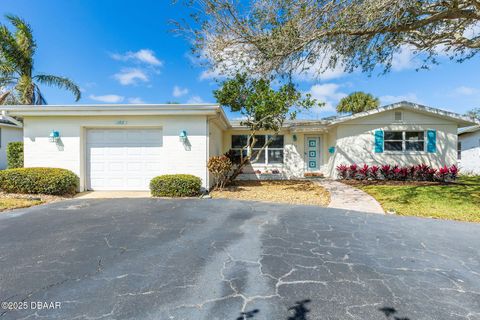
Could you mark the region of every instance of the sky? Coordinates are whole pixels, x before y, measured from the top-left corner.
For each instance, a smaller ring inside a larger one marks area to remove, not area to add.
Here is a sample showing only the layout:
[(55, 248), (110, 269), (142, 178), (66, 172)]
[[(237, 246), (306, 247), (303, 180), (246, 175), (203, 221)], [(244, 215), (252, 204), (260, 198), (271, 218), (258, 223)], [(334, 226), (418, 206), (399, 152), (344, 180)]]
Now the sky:
[[(35, 72), (66, 76), (73, 80), (82, 88), (82, 98), (78, 104), (121, 103), (164, 103), (168, 102), (191, 103), (216, 103), (211, 92), (219, 86), (214, 73), (206, 69), (193, 58), (188, 40), (172, 32), (174, 26), (169, 22), (187, 17), (188, 11), (180, 4), (174, 4), (169, 0), (9, 0), (1, 0), (0, 13), (0, 23), (5, 23), (4, 14), (19, 15), (31, 25), (37, 44), (35, 60)], [(328, 71), (319, 78), (308, 72), (295, 76), (295, 82), (301, 91), (311, 93), (313, 97), (327, 104), (322, 108), (317, 108), (300, 114), (298, 118), (317, 119), (334, 114), (334, 107), (341, 98), (355, 91), (365, 91), (379, 98), (382, 105), (406, 100), (462, 114), (471, 109), (480, 106), (480, 56), (460, 64), (445, 58), (440, 59), (441, 63), (428, 70), (416, 71), (419, 58), (406, 49), (396, 55), (391, 72), (385, 75), (374, 74), (370, 76), (359, 72), (345, 73), (340, 69)], [(54, 88), (44, 87), (42, 89), (49, 104), (75, 104), (73, 97), (70, 93)], [(226, 111), (232, 119), (237, 116)]]

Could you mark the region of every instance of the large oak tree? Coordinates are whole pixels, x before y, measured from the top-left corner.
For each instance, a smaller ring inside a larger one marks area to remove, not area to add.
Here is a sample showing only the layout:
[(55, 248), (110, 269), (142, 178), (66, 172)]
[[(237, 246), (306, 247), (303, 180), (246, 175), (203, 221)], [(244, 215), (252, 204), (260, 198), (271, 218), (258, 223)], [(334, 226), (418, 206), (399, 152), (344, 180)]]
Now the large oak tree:
[(224, 67), (223, 71), (239, 69), (261, 75), (286, 74), (321, 65), (317, 70), (318, 75), (323, 72), (324, 68), (341, 67), (348, 71), (359, 69), (370, 73), (379, 65), (385, 72), (390, 69), (394, 54), (405, 48), (419, 53), (423, 60), (421, 67), (427, 67), (432, 63), (437, 63), (438, 55), (446, 55), (458, 61), (463, 61), (476, 55), (480, 49), (480, 0), (269, 0), (185, 0), (186, 4), (192, 8), (192, 20), (178, 22), (178, 29), (191, 36), (197, 53), (212, 63), (215, 68)]

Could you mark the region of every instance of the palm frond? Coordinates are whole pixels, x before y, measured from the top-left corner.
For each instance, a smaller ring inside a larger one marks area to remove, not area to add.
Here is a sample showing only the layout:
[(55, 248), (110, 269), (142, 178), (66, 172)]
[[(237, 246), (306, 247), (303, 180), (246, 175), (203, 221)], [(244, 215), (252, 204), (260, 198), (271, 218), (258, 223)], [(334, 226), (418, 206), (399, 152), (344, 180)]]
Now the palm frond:
[(48, 104), (46, 100), (41, 92), (41, 91), (38, 85), (35, 84), (34, 87), (34, 95), (33, 100), (35, 105), (44, 105)]
[(9, 64), (15, 68), (21, 68), (22, 64), (24, 63), (23, 54), (19, 49), (15, 38), (5, 25), (0, 25), (0, 53), (5, 63)]
[(24, 60), (23, 64), (26, 70), (31, 69), (33, 65), (33, 57), (36, 48), (36, 44), (34, 39), (32, 30), (29, 24), (19, 17), (12, 15), (6, 15), (6, 17), (12, 24), (16, 28), (15, 37), (18, 49), (23, 53), (22, 57)]
[(5, 92), (1, 93), (0, 94), (0, 105), (1, 105), (5, 104), (3, 103), (6, 102), (9, 95), (10, 95), (10, 91)]
[(68, 78), (50, 75), (45, 75), (42, 74), (34, 76), (34, 80), (38, 81), (39, 83), (51, 86), (55, 86), (62, 89), (65, 89), (73, 93), (75, 97), (75, 101), (78, 101), (81, 97), (81, 92), (79, 86), (69, 79)]

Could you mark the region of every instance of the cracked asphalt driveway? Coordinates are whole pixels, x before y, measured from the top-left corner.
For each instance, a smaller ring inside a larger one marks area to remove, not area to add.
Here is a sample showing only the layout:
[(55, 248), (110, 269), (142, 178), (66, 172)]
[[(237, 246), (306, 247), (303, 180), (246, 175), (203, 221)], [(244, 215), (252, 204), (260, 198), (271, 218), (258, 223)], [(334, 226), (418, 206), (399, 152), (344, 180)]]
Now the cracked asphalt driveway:
[[(233, 319), (300, 319), (480, 319), (480, 225), (409, 217), (386, 216), (333, 209), (223, 200), (114, 199), (110, 200), (89, 199), (68, 201), (0, 214), (0, 302), (27, 302), (26, 310), (0, 310), (0, 319)], [(32, 302), (60, 302), (60, 308), (32, 309)]]

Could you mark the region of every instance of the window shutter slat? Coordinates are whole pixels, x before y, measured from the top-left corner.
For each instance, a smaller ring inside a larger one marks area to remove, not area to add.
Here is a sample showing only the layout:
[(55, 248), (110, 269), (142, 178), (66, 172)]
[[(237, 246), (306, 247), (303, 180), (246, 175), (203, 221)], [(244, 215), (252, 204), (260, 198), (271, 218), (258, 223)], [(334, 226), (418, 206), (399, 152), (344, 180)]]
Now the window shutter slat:
[(376, 130), (375, 133), (375, 153), (383, 153), (384, 149), (384, 131), (382, 130)]
[(427, 152), (430, 153), (435, 153), (437, 148), (436, 147), (436, 130), (427, 130)]

